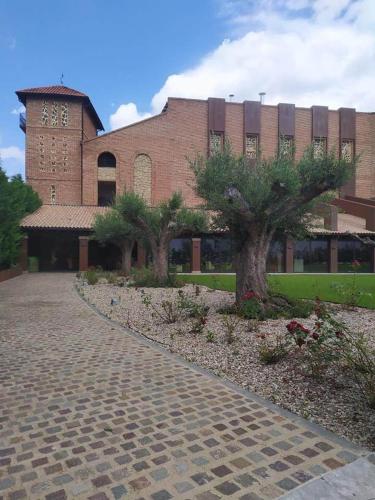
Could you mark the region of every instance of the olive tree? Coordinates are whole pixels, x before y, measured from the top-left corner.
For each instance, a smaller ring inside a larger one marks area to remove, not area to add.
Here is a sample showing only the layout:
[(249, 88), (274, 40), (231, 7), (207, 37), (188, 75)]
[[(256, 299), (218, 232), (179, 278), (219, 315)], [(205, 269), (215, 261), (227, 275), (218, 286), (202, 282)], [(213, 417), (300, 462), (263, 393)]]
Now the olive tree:
[(170, 198), (154, 207), (147, 206), (143, 198), (132, 192), (127, 192), (117, 198), (116, 205), (123, 218), (138, 229), (146, 243), (150, 247), (153, 264), (153, 271), (156, 279), (161, 283), (167, 282), (168, 276), (168, 265), (169, 245), (171, 240), (187, 233), (194, 233), (206, 230), (206, 214), (202, 211), (188, 208), (183, 205), (183, 199), (181, 193), (173, 193)]
[(120, 249), (121, 255), (121, 269), (125, 275), (129, 275), (131, 270), (131, 261), (132, 253), (135, 242), (139, 237), (139, 233), (135, 227), (124, 219), (121, 214), (117, 209), (116, 205), (104, 214), (98, 214), (95, 219), (94, 226), (94, 238), (102, 243), (112, 243)]
[(222, 152), (218, 152), (207, 159), (199, 156), (191, 163), (196, 179), (196, 192), (205, 202), (205, 207), (217, 213), (215, 222), (219, 227), (228, 229), (235, 243), (236, 289), (236, 299), (238, 303), (247, 291), (254, 291), (263, 302), (270, 302), (266, 276), (266, 263), (271, 241), (277, 235), (286, 235), (297, 236), (307, 232), (312, 221), (314, 206), (320, 202), (323, 194), (341, 187), (349, 180), (354, 171), (355, 161), (349, 163), (336, 157), (334, 151), (316, 158), (312, 148), (308, 148), (300, 160), (294, 160), (294, 154), (280, 154), (271, 159), (260, 159), (254, 162), (243, 156), (236, 157), (232, 152), (230, 147), (227, 143)]

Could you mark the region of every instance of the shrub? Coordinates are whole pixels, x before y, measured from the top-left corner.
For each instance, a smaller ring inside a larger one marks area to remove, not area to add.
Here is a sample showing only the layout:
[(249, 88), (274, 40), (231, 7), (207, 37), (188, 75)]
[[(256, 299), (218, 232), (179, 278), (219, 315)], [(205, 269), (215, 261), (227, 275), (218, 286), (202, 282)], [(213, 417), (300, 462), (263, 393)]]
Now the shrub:
[(160, 318), (164, 323), (171, 324), (177, 322), (181, 317), (181, 310), (178, 303), (178, 300), (163, 300), (159, 306), (157, 306), (151, 301), (151, 296), (145, 293), (144, 290), (141, 290), (142, 297), (142, 301), (145, 306), (152, 309), (152, 315)]
[(156, 288), (161, 287), (182, 287), (183, 285), (182, 281), (178, 279), (175, 274), (169, 274), (166, 280), (162, 282), (157, 279), (154, 274), (151, 268), (141, 267), (143, 268), (133, 268), (131, 272), (131, 279), (132, 281), (131, 286)]
[(300, 349), (304, 348), (305, 361), (307, 362), (310, 372), (313, 376), (320, 377), (328, 366), (333, 362), (339, 361), (342, 357), (342, 351), (346, 334), (346, 330), (345, 326), (331, 315), (326, 307), (317, 298), (315, 306), (316, 319), (311, 330), (295, 320), (289, 322), (286, 326), (290, 337)]
[(353, 377), (357, 385), (371, 408), (375, 409), (375, 349), (371, 347), (368, 340), (363, 333), (356, 336), (351, 335), (347, 336), (347, 342), (345, 347), (344, 355), (348, 365), (352, 372)]
[(190, 331), (190, 333), (197, 335), (202, 333), (207, 322), (207, 318), (206, 316), (202, 316), (197, 318), (193, 321)]
[(84, 274), (84, 278), (90, 286), (91, 285), (95, 285), (98, 281), (99, 278), (98, 277), (97, 271), (94, 269), (89, 269), (91, 270), (87, 270)]
[(274, 341), (272, 341), (264, 334), (258, 335), (262, 340), (259, 346), (258, 350), (260, 361), (264, 364), (272, 364), (276, 363), (287, 356), (289, 351), (289, 341), (288, 343), (284, 336), (278, 335)]
[(235, 333), (239, 324), (240, 320), (240, 318), (238, 318), (232, 315), (225, 315), (222, 320), (222, 322), (224, 329), (226, 343), (229, 345), (235, 342), (236, 338)]
[(207, 342), (209, 343), (213, 343), (215, 340), (215, 336), (214, 332), (213, 332), (209, 330), (207, 330), (206, 337)]

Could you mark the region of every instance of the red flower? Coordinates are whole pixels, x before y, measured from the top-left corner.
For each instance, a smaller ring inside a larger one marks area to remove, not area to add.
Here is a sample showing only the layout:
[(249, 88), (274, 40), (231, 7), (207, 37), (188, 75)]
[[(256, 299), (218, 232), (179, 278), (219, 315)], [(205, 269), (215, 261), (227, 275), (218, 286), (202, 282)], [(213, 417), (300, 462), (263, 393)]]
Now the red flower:
[(343, 338), (345, 336), (343, 332), (342, 331), (338, 331), (335, 333), (337, 338)]
[(312, 337), (314, 340), (318, 340), (319, 338), (319, 334), (317, 332), (313, 332), (312, 335)]
[(291, 333), (293, 332), (301, 326), (297, 321), (293, 320), (288, 323), (286, 327), (289, 332)]
[(253, 291), (249, 291), (245, 293), (242, 298), (243, 301), (250, 300), (254, 299), (252, 298), (257, 298), (257, 294)]

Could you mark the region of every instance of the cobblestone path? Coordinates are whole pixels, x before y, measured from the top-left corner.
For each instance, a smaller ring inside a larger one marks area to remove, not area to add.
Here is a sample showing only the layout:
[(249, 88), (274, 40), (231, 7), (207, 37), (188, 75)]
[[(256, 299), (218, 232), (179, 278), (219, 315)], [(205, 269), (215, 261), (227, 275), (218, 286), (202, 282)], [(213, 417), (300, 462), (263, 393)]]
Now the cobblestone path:
[(164, 500), (172, 498), (207, 500), (230, 497), (237, 499), (275, 498), (311, 479), (356, 459), (360, 452), (332, 435), (291, 416), (192, 367), (105, 320), (88, 307), (76, 293), (72, 274), (40, 274), (23, 275), (0, 285), (0, 499), (39, 499), (58, 500), (67, 498), (98, 499), (126, 498)]

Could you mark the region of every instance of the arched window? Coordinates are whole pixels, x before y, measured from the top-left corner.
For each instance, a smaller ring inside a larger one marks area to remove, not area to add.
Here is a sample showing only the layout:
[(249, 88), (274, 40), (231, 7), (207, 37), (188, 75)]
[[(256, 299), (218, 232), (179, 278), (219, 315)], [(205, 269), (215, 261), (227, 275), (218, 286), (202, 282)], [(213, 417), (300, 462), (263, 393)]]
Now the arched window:
[(98, 167), (101, 168), (115, 168), (116, 166), (116, 159), (114, 155), (112, 153), (108, 152), (104, 152), (99, 155), (98, 160)]
[(143, 197), (147, 204), (151, 205), (151, 194), (152, 184), (151, 180), (152, 170), (152, 165), (151, 160), (149, 156), (145, 154), (140, 154), (135, 158), (134, 165), (134, 192), (139, 195)]

